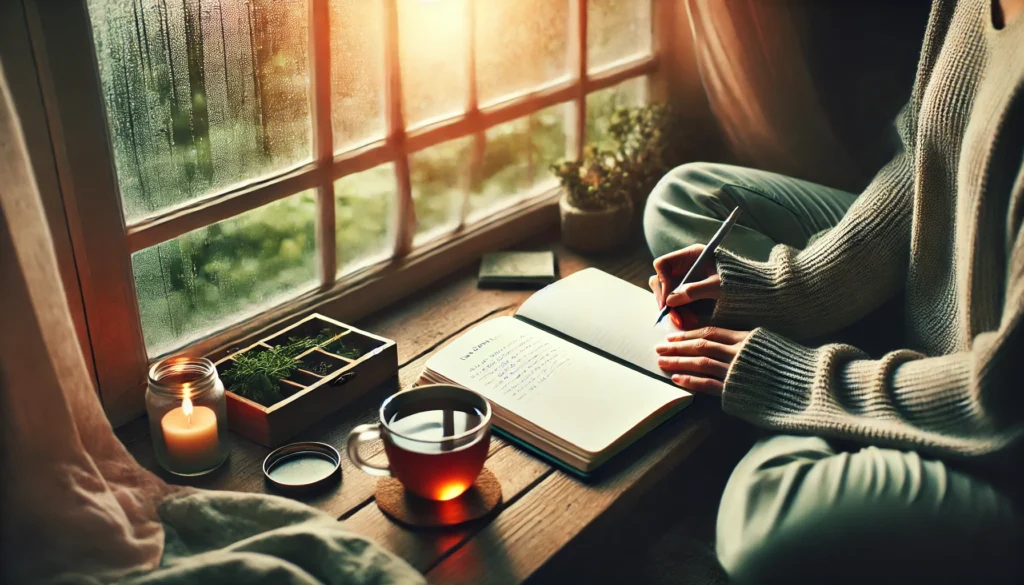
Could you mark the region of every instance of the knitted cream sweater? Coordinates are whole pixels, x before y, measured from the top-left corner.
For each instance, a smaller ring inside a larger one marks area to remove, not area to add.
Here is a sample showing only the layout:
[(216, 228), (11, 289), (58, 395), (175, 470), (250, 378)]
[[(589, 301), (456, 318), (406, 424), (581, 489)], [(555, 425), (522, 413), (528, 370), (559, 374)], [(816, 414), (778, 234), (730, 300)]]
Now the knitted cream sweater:
[[(992, 26), (989, 0), (935, 1), (927, 31), (912, 98), (897, 123), (904, 150), (882, 169), (839, 224), (801, 251), (779, 245), (764, 264), (719, 251), (716, 257), (723, 290), (712, 320), (732, 327), (758, 325), (735, 360), (725, 381), (722, 403), (725, 411), (772, 429), (851, 439), (966, 458), (1014, 454), (1024, 433), (1024, 230), (1024, 17), (999, 30)], [(812, 349), (784, 337), (807, 337), (835, 331), (865, 315), (902, 289), (907, 293), (907, 348), (874, 360), (853, 347), (839, 344)]]

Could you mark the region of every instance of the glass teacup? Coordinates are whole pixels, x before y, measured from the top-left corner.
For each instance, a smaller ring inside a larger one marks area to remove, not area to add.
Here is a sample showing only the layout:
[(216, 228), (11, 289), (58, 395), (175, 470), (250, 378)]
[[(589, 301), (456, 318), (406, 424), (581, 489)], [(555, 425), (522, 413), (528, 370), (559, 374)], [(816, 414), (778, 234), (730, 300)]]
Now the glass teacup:
[[(408, 491), (426, 499), (442, 501), (456, 498), (472, 486), (481, 471), (488, 452), (492, 411), (489, 402), (477, 393), (458, 386), (438, 384), (424, 386), (398, 393), (388, 398), (380, 407), (379, 422), (359, 426), (352, 430), (347, 441), (348, 456), (357, 467), (372, 475), (396, 477)], [(379, 438), (383, 441), (388, 461), (387, 466), (376, 466), (363, 460), (357, 450), (361, 443)]]

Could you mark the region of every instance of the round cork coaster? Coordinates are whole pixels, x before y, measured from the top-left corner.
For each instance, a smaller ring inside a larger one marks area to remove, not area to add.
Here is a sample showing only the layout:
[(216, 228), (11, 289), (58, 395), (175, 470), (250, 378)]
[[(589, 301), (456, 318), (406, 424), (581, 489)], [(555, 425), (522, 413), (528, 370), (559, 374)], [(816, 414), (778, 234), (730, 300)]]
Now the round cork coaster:
[(400, 482), (394, 477), (385, 477), (378, 480), (375, 491), (375, 499), (380, 510), (398, 523), (414, 528), (433, 528), (453, 526), (481, 518), (493, 511), (502, 501), (501, 485), (492, 472), (485, 467), (472, 487), (455, 499), (444, 501), (436, 501), (428, 500), (407, 492)]

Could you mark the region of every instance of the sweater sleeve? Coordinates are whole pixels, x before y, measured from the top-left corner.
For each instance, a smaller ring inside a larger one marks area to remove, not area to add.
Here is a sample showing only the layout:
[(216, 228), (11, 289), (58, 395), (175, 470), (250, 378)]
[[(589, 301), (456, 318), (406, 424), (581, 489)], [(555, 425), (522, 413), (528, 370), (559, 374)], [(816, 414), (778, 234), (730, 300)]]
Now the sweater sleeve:
[(716, 254), (717, 267), (722, 280), (722, 293), (711, 319), (717, 324), (738, 329), (760, 325), (796, 338), (806, 338), (835, 331), (857, 320), (879, 306), (903, 287), (910, 255), (914, 173), (910, 140), (910, 107), (901, 116), (903, 150), (883, 168), (836, 226), (813, 241), (806, 249), (799, 250), (783, 245), (776, 246), (766, 262), (755, 262), (720, 249)]
[(817, 349), (807, 348), (766, 329), (755, 329), (736, 358), (726, 379), (722, 398), (723, 410), (755, 423), (776, 430), (858, 440), (967, 458), (1007, 453), (1024, 435), (1024, 352), (1024, 231), (1019, 232), (1008, 267), (1008, 282), (999, 329), (977, 335), (968, 351), (930, 358), (909, 350), (895, 351), (878, 360), (871, 360), (861, 351), (846, 345), (827, 345)]
[(903, 286), (910, 255), (917, 124), (923, 96), (950, 25), (955, 7), (953, 2), (935, 2), (932, 9), (910, 101), (900, 114), (895, 125), (903, 148), (875, 177), (837, 226), (817, 238), (801, 251), (782, 245), (774, 247), (768, 262), (755, 262), (720, 250), (717, 254), (717, 266), (722, 279), (722, 292), (712, 317), (714, 323), (733, 328), (745, 328), (761, 325), (796, 338), (807, 338), (835, 331), (864, 316), (893, 295)]

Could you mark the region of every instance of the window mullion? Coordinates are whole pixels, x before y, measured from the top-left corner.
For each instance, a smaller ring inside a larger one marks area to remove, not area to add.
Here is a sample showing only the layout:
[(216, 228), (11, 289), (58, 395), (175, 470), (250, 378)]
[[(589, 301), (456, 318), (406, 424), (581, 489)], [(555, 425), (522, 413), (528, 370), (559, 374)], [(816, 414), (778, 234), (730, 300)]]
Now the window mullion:
[(311, 107), (313, 130), (313, 152), (318, 177), (316, 190), (317, 206), (317, 237), (321, 266), (321, 285), (325, 290), (333, 286), (337, 271), (336, 246), (335, 203), (331, 169), (333, 165), (333, 136), (331, 106), (330, 6), (327, 0), (309, 2), (309, 36), (311, 79)]
[(463, 170), (462, 193), (462, 198), (459, 221), (459, 230), (465, 225), (468, 217), (470, 206), (470, 198), (473, 186), (479, 179), (486, 145), (485, 131), (476, 123), (480, 118), (476, 62), (476, 0), (466, 0), (466, 64), (468, 91), (466, 108), (467, 118), (472, 122), (471, 127), (477, 127), (478, 131), (474, 132), (472, 140), (471, 154), (468, 168)]
[(394, 255), (397, 259), (408, 255), (411, 250), (416, 223), (415, 209), (412, 194), (402, 101), (402, 91), (398, 18), (398, 0), (384, 0), (385, 91), (387, 126), (387, 140), (395, 152), (395, 169), (397, 189), (396, 233)]
[(580, 160), (582, 156), (585, 139), (587, 76), (587, 43), (588, 13), (587, 0), (571, 0), (570, 9), (570, 31), (568, 47), (570, 64), (573, 68), (573, 77), (575, 84), (575, 106), (572, 124), (567, 133), (568, 140), (567, 149), (570, 154)]

